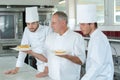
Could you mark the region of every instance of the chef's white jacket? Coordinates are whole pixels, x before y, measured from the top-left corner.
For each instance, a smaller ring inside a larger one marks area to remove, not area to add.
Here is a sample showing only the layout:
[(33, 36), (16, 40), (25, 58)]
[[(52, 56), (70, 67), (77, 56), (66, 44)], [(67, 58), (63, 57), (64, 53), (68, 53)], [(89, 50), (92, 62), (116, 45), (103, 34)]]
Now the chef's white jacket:
[(88, 47), (88, 51), (86, 63), (86, 73), (82, 78), (81, 80), (113, 80), (114, 69), (112, 57), (112, 53), (110, 45), (107, 38), (100, 30), (96, 29), (90, 36), (90, 39)]
[[(39, 25), (38, 29), (34, 32), (32, 32), (27, 28), (29, 27), (26, 27), (24, 33), (23, 32), (23, 37), (21, 43), (22, 44), (26, 44), (30, 45), (33, 51), (37, 53), (39, 53), (45, 55), (44, 53), (44, 49), (43, 48), (45, 40), (48, 34), (52, 32), (50, 31), (52, 31), (50, 27), (46, 26)], [(27, 54), (23, 52), (19, 52), (18, 58), (16, 63), (16, 67), (22, 67), (23, 66), (26, 55)], [(44, 68), (44, 63), (41, 61), (37, 59), (36, 58), (37, 62), (37, 65), (38, 71), (42, 72)]]
[(79, 34), (68, 29), (62, 36), (56, 33), (54, 33), (50, 35), (46, 38), (46, 42), (45, 42), (47, 49), (48, 64), (49, 70), (49, 76), (54, 80), (79, 80), (80, 76), (81, 65), (79, 65), (65, 58), (62, 58), (55, 55), (54, 51), (57, 50), (62, 50), (67, 52), (65, 53), (69, 53), (67, 54), (75, 56), (79, 57), (79, 58), (82, 62), (83, 64), (85, 60), (85, 50), (84, 41), (83, 37)]

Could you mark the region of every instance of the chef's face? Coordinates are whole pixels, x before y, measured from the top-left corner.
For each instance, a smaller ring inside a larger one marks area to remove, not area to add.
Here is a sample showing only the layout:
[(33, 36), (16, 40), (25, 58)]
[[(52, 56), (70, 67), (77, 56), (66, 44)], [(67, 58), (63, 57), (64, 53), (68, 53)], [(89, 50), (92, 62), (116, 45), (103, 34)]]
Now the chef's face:
[(59, 19), (58, 15), (53, 15), (52, 18), (51, 22), (51, 26), (54, 31), (54, 32), (59, 33), (62, 27), (61, 28), (62, 24), (62, 20)]
[(27, 23), (27, 26), (31, 32), (35, 32), (39, 26), (39, 23), (37, 22), (33, 22), (31, 23)]
[(80, 23), (80, 28), (83, 34), (86, 35), (87, 35), (91, 34), (92, 28), (91, 29), (91, 24), (87, 23)]

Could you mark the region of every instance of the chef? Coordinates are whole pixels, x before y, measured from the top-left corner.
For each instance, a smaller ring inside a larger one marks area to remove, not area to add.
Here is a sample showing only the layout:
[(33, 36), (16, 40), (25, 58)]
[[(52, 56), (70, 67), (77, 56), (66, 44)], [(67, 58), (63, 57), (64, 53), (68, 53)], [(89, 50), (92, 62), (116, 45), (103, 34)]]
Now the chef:
[(89, 4), (85, 5), (80, 5), (77, 7), (78, 11), (77, 18), (78, 18), (77, 20), (80, 24), (80, 28), (84, 35), (89, 35), (90, 37), (89, 43), (88, 46), (88, 50), (86, 64), (86, 72), (84, 76), (83, 76), (81, 80), (113, 80), (114, 69), (112, 55), (111, 48), (108, 40), (106, 36), (98, 29), (96, 17), (96, 6), (93, 4)]
[[(55, 12), (52, 17), (51, 26), (54, 32), (53, 34), (49, 35), (46, 39), (45, 44), (47, 49), (46, 49), (48, 53), (47, 56), (48, 60), (49, 76), (50, 77), (54, 80), (78, 80), (80, 79), (80, 75), (81, 65), (84, 64), (85, 58), (85, 50), (84, 41), (83, 37), (79, 34), (75, 32), (74, 32), (67, 27), (68, 19), (67, 15), (63, 12), (57, 11), (59, 12)], [(60, 53), (64, 55), (57, 54)]]
[[(25, 30), (23, 34), (23, 37), (21, 43), (21, 45), (25, 45), (26, 44), (31, 46), (32, 50), (28, 51), (25, 52), (35, 53), (33, 56), (35, 56), (39, 55), (40, 56), (36, 57), (37, 63), (37, 68), (39, 72), (36, 76), (37, 77), (41, 77), (47, 75), (48, 71), (47, 69), (48, 69), (45, 63), (47, 62), (47, 60), (45, 56), (43, 46), (44, 46), (44, 42), (46, 38), (46, 37), (50, 32), (51, 34), (52, 29), (51, 31), (50, 27), (39, 25), (39, 18), (38, 14), (37, 7), (27, 7), (26, 10), (26, 20), (27, 28), (26, 26)], [(12, 70), (6, 72), (6, 74), (14, 74), (18, 72), (20, 67), (22, 67), (24, 65), (24, 61), (26, 56), (26, 53), (24, 52), (21, 52), (20, 50), (16, 64), (16, 68)]]

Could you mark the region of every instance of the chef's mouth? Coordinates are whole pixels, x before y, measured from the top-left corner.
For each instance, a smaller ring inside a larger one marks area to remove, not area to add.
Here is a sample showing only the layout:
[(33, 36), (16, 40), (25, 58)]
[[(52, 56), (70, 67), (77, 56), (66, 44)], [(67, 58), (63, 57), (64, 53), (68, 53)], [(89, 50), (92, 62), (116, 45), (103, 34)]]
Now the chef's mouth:
[(32, 32), (35, 32), (37, 30), (33, 28), (28, 29)]

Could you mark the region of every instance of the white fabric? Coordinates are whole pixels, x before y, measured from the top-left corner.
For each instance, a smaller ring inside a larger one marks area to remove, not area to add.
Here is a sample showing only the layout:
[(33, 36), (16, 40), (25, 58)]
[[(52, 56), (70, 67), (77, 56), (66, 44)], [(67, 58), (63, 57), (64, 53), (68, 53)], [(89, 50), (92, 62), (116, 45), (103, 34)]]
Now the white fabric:
[[(41, 63), (37, 65), (37, 69), (39, 72), (43, 72), (46, 65), (44, 64), (46, 63)], [(39, 62), (38, 60), (37, 62)]]
[[(42, 26), (40, 25), (36, 32), (30, 32), (28, 28), (26, 27), (25, 29), (21, 43), (22, 44), (27, 44), (31, 45), (32, 49), (34, 52), (42, 54), (46, 56), (44, 53), (45, 53), (44, 50), (44, 44), (46, 37), (49, 33), (51, 33), (52, 30), (48, 27), (46, 26)], [(22, 52), (19, 52), (18, 59), (17, 60), (16, 67), (22, 67), (24, 63), (24, 60), (26, 56), (26, 53)], [(47, 65), (41, 61), (37, 59), (37, 65), (41, 65), (41, 67), (44, 65), (44, 64)], [(40, 67), (40, 66), (37, 66), (41, 69), (37, 69), (40, 70), (41, 73), (43, 68), (41, 68)]]
[(101, 31), (97, 29), (98, 30), (96, 30), (90, 35), (90, 39), (88, 47), (88, 51), (86, 65), (86, 73), (82, 78), (81, 80), (113, 80), (114, 69), (112, 57), (112, 54), (110, 45), (106, 37)]
[(37, 7), (27, 7), (26, 10), (26, 23), (30, 23), (34, 22), (39, 21), (39, 17)]
[(93, 23), (97, 21), (96, 18), (96, 6), (92, 4), (89, 4), (85, 5), (77, 5), (77, 23)]
[(46, 40), (45, 44), (46, 44), (48, 54), (47, 55), (48, 59), (49, 75), (53, 80), (79, 80), (80, 76), (80, 73), (81, 65), (76, 64), (67, 59), (56, 56), (55, 55), (54, 51), (57, 50), (62, 50), (67, 51), (65, 52), (71, 55), (74, 55), (80, 58), (80, 59), (84, 64), (85, 58), (85, 53), (84, 40), (81, 35), (74, 32), (70, 30), (69, 30), (67, 31), (61, 36), (58, 34), (54, 33), (47, 37)]

